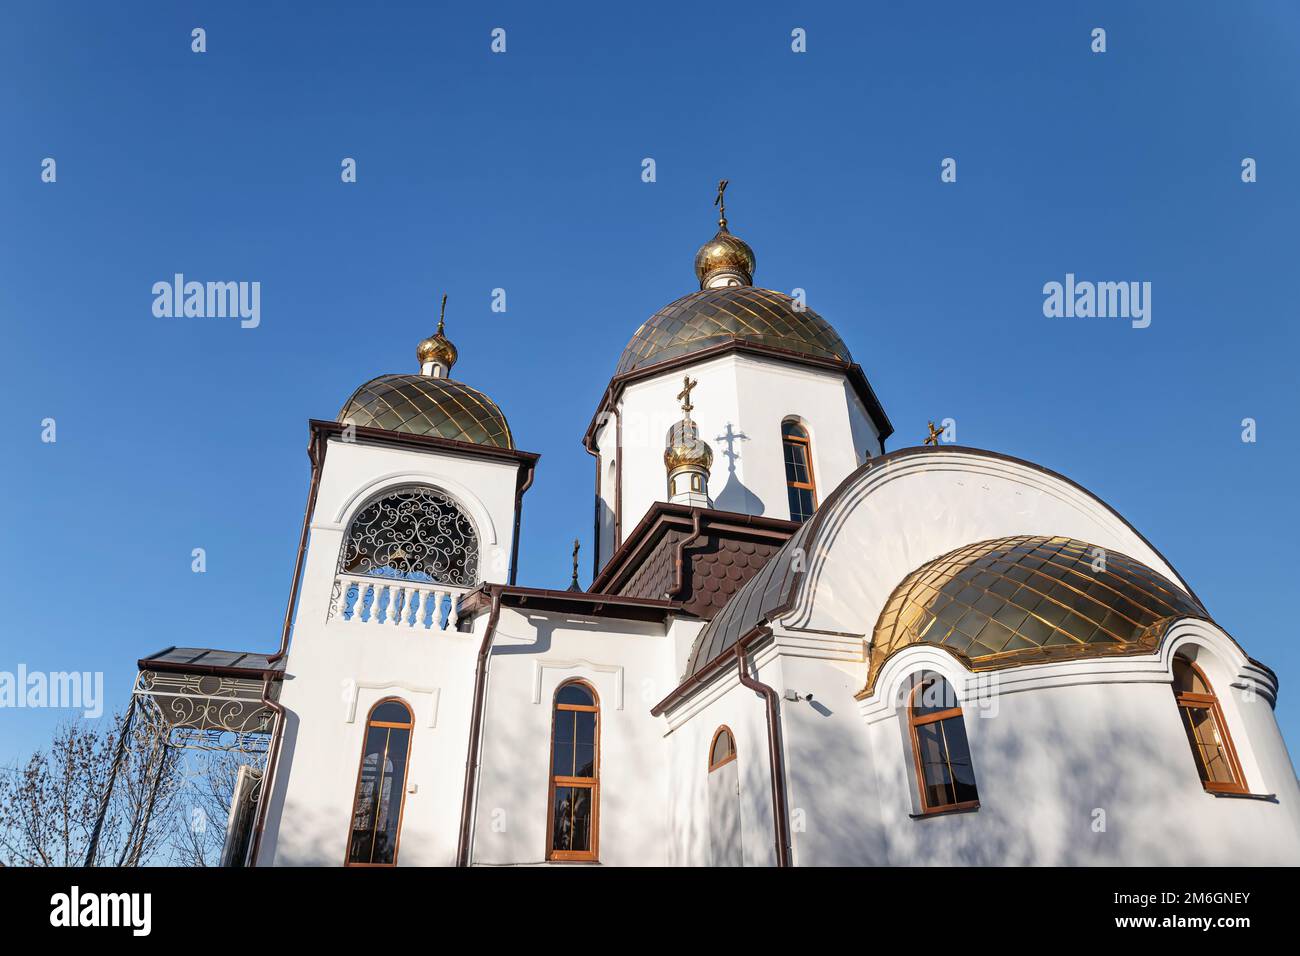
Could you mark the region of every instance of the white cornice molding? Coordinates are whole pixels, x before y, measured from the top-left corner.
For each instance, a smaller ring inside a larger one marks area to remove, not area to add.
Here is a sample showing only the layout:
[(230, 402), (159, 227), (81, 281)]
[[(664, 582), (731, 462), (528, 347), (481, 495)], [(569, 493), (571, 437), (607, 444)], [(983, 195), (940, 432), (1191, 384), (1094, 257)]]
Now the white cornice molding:
[[(370, 690), (382, 692), (396, 690), (401, 690), (413, 695), (429, 697), (429, 718), (427, 724), (428, 728), (436, 728), (441, 688), (416, 685), (400, 681), (375, 682), (351, 679), (351, 683), (355, 691)], [(349, 697), (345, 723), (355, 723), (359, 694), (354, 692)]]
[(613, 676), (613, 684), (614, 710), (624, 710), (624, 668), (620, 665), (599, 664), (582, 658), (574, 659), (533, 659), (533, 673), (532, 677), (533, 691), (533, 704), (540, 704), (542, 700), (542, 684), (544, 672), (548, 670), (565, 671), (578, 671), (580, 676), (588, 672)]

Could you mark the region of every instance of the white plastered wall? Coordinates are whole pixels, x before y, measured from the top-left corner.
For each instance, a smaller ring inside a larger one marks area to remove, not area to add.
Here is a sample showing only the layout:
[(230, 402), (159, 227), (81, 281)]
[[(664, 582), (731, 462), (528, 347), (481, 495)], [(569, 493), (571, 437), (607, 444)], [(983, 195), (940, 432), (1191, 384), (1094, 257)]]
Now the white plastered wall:
[(516, 465), (468, 455), (453, 455), (330, 440), (322, 472), (281, 698), (286, 711), (285, 731), (259, 865), (341, 865), (345, 858), (351, 811), (367, 715), (372, 704), (387, 696), (399, 697), (411, 706), (415, 720), (398, 857), (398, 865), (440, 865), (454, 863), (477, 640), (471, 633), (367, 625), (328, 617), (341, 544), (353, 514), (384, 490), (406, 484), (429, 484), (454, 497), (474, 524), (479, 538), (481, 580), (504, 582), (508, 574), (514, 517)]

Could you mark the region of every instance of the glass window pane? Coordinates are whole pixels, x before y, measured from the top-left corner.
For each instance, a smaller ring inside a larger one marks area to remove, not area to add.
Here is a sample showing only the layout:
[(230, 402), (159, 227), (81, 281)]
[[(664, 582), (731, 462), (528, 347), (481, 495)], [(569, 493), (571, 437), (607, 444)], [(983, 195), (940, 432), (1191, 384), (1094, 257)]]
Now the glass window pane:
[(575, 719), (576, 731), (574, 749), (574, 769), (571, 775), (581, 777), (593, 777), (595, 773), (595, 734), (596, 716), (594, 712), (583, 711), (572, 713)]
[(555, 715), (555, 728), (552, 758), (552, 774), (556, 776), (572, 776), (574, 772), (575, 737), (575, 718), (580, 712), (561, 710), (556, 710)]
[(942, 725), (947, 750), (949, 770), (953, 785), (955, 802), (959, 803), (976, 801), (978, 798), (972, 762), (962, 716), (958, 715), (938, 722)]
[(552, 848), (559, 851), (574, 852), (590, 851), (591, 823), (591, 789), (587, 787), (557, 786), (552, 811)]
[(557, 693), (556, 702), (562, 704), (593, 706), (594, 700), (589, 690), (583, 684), (566, 684)]
[(922, 775), (921, 785), (925, 792), (925, 800), (927, 807), (934, 808), (948, 805), (953, 802), (951, 791), (951, 783), (944, 755), (943, 737), (939, 721), (928, 724), (920, 725), (915, 728)]
[(372, 721), (382, 722), (411, 723), (411, 714), (405, 705), (397, 701), (386, 701), (375, 708), (370, 717)]

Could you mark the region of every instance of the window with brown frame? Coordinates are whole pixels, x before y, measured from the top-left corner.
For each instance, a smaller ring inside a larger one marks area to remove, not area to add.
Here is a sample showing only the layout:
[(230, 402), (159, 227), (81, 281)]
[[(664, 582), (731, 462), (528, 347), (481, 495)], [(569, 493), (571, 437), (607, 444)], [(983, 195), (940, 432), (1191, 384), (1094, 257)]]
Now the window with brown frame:
[(1242, 771), (1219, 702), (1202, 670), (1185, 657), (1177, 656), (1173, 660), (1174, 695), (1204, 789), (1212, 792), (1247, 793)]
[(347, 860), (348, 866), (392, 866), (396, 863), (413, 724), (410, 710), (403, 701), (394, 698), (381, 701), (371, 710), (367, 723), (354, 802)]
[(556, 692), (553, 714), (551, 776), (548, 804), (548, 848), (546, 856), (549, 860), (593, 861), (598, 858), (599, 776), (599, 702), (594, 690), (584, 682), (574, 681), (561, 685)]
[(961, 707), (947, 682), (940, 676), (927, 676), (913, 689), (908, 701), (910, 732), (922, 809), (925, 814), (977, 808), (979, 804), (974, 772)]
[(816, 491), (813, 471), (809, 436), (805, 428), (796, 421), (788, 420), (782, 423), (782, 441), (788, 493), (788, 500), (791, 520), (802, 522), (811, 517), (816, 509)]
[(723, 725), (716, 731), (711, 744), (708, 770), (711, 772), (735, 760), (736, 752), (734, 738), (729, 728)]

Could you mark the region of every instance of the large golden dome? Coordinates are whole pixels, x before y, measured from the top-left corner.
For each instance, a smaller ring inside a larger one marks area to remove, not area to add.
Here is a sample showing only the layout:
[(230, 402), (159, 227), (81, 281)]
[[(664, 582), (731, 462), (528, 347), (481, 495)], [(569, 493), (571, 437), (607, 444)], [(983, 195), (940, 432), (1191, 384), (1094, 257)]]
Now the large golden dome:
[(866, 691), (870, 691), (886, 659), (904, 647), (923, 642), (944, 648), (975, 671), (1072, 658), (1150, 653), (1158, 646), (1166, 626), (1175, 619), (1189, 617), (1208, 619), (1206, 611), (1184, 590), (1150, 568), (1127, 556), (1066, 537), (1015, 536), (972, 543), (931, 561), (909, 574), (890, 596), (873, 631)]
[(510, 449), (514, 448), (513, 439), (506, 419), (499, 407), (485, 394), (463, 383), (446, 378), (414, 374), (393, 374), (377, 377), (358, 388), (339, 412), (336, 420), (362, 426)]
[(615, 375), (659, 364), (718, 345), (738, 341), (775, 348), (810, 357), (852, 362), (849, 350), (830, 324), (811, 309), (799, 310), (791, 297), (779, 292), (744, 285), (706, 289), (686, 295), (656, 312), (637, 330), (621, 356)]

